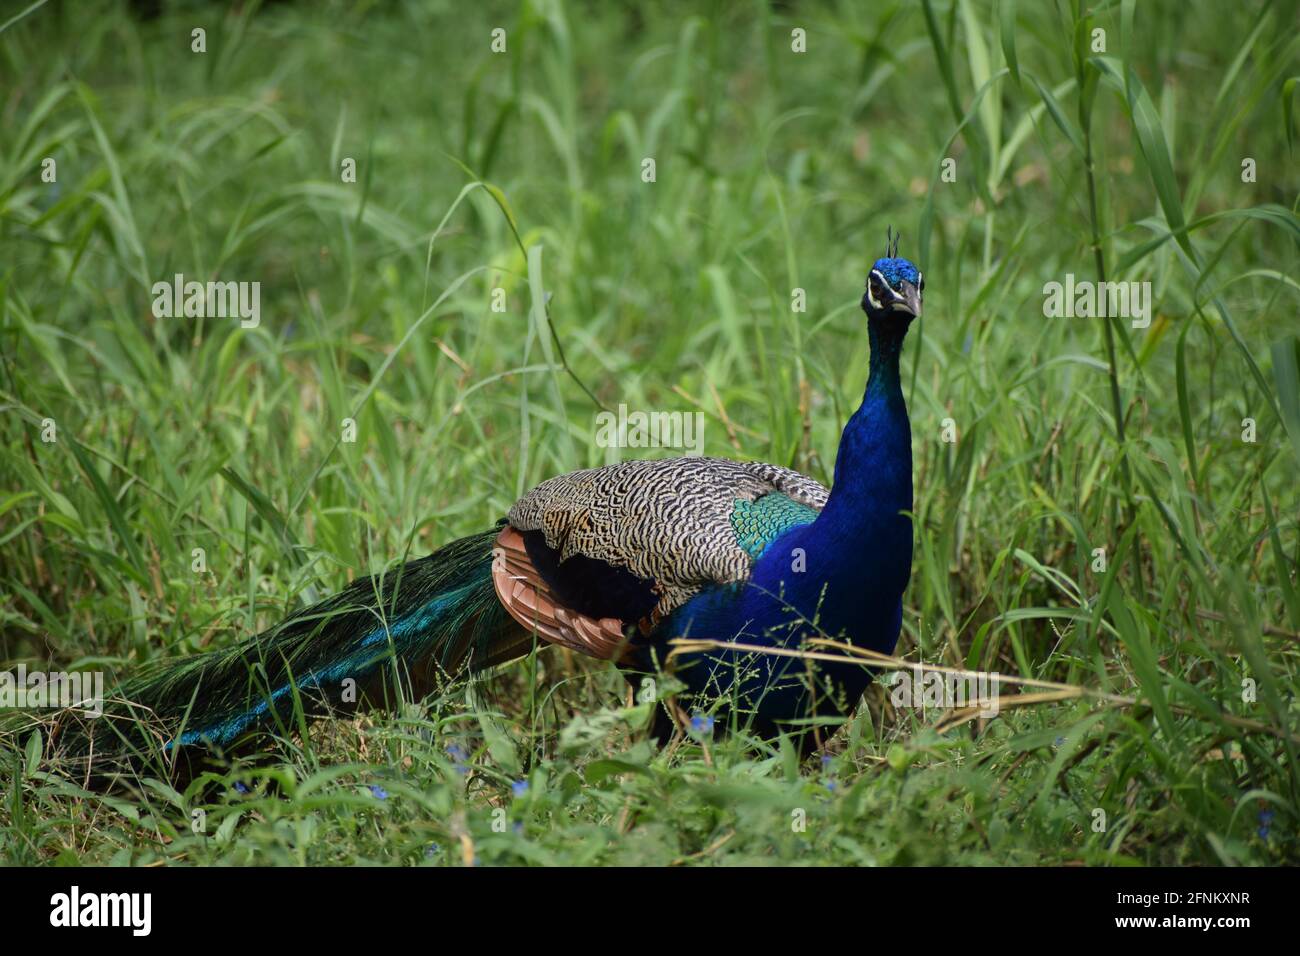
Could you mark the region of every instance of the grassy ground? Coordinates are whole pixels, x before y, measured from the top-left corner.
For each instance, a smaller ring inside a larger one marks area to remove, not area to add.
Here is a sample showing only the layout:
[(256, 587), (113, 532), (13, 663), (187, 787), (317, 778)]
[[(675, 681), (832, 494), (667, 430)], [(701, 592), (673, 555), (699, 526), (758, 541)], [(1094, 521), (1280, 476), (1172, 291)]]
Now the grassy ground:
[[(840, 428), (860, 396), (869, 354), (858, 297), (890, 223), (926, 275), (926, 311), (903, 356), (916, 460), (916, 553), (899, 652), (909, 660), (1067, 683), (1114, 695), (1007, 708), (999, 719), (938, 733), (942, 712), (895, 708), (877, 688), (825, 758), (800, 767), (788, 749), (754, 750), (737, 739), (655, 753), (611, 668), (552, 650), (506, 670), (489, 690), (462, 688), (399, 714), (317, 726), (258, 770), (233, 770), (213, 794), (152, 783), (137, 793), (97, 796), (41, 769), (39, 737), (9, 736), (1, 753), (0, 858), (14, 863), (1048, 863), (1267, 864), (1300, 861), (1296, 702), (1300, 632), (1300, 377), (1297, 373), (1297, 165), (1289, 79), (1300, 72), (1295, 2), (1094, 4), (936, 0), (931, 3), (738, 3), (709, 12), (593, 4), (279, 3), (232, 13), (194, 3), (143, 21), (123, 4), (90, 18), (78, 4), (46, 3), (0, 34), (0, 664), (113, 670), (235, 642), (355, 577), (489, 524), (537, 480), (608, 459), (595, 440), (596, 406), (705, 413), (705, 453), (780, 461), (829, 481)], [(1152, 324), (1044, 316), (1043, 283), (1099, 275), (1152, 283)], [(261, 320), (153, 318), (150, 286), (174, 275), (261, 282)], [(806, 29), (807, 53), (792, 52), (792, 29)], [(792, 289), (806, 289), (807, 312), (791, 311)], [(193, 28), (206, 28), (206, 53), (191, 51)]]

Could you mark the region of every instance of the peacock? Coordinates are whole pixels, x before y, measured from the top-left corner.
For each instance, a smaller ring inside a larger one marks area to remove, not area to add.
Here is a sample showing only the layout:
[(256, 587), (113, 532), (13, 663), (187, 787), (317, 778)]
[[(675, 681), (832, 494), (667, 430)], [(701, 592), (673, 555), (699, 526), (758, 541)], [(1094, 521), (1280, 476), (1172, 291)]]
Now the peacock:
[[(263, 633), (226, 648), (159, 664), (120, 685), (108, 716), (64, 734), (64, 753), (114, 764), (161, 756), (171, 773), (198, 754), (235, 750), (264, 731), (291, 731), (296, 714), (321, 715), (423, 696), (449, 678), (478, 674), (550, 643), (615, 663), (635, 685), (664, 668), (673, 638), (703, 639), (670, 663), (685, 699), (710, 701), (729, 718), (715, 727), (743, 726), (760, 738), (788, 732), (806, 743), (810, 727), (844, 720), (873, 678), (870, 669), (847, 663), (821, 664), (811, 673), (805, 656), (764, 653), (763, 648), (798, 648), (809, 636), (832, 636), (884, 654), (894, 651), (912, 559), (912, 466), (910, 426), (900, 380), (900, 354), (910, 325), (921, 313), (924, 279), (912, 261), (898, 257), (896, 236), (870, 270), (861, 302), (871, 346), (864, 400), (841, 432), (832, 488), (781, 465), (698, 456), (628, 461), (551, 477), (522, 496), (495, 527), (452, 542), (424, 557), (361, 580)], [(661, 738), (672, 731), (672, 717), (660, 707), (653, 732)]]

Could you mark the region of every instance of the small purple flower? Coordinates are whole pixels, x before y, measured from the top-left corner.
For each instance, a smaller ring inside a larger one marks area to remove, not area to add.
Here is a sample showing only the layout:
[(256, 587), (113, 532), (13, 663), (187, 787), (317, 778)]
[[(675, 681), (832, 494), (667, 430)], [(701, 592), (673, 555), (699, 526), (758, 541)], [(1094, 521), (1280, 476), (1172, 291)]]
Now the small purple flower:
[(453, 762), (456, 772), (462, 774), (467, 774), (469, 769), (468, 765), (469, 753), (459, 744), (451, 744), (446, 748), (446, 752)]
[(372, 784), (368, 786), (371, 794), (379, 800), (386, 800), (388, 796), (387, 791), (381, 786)]
[(524, 827), (522, 822), (515, 822), (513, 825), (513, 832), (517, 835), (523, 835), (524, 831)]
[(692, 733), (698, 736), (705, 736), (712, 732), (714, 724), (714, 720), (712, 716), (698, 714), (691, 717), (690, 725)]
[(1257, 832), (1259, 836), (1262, 840), (1267, 840), (1269, 836), (1270, 830), (1269, 826), (1260, 826)]
[(438, 843), (431, 843), (426, 849), (424, 854), (427, 859), (437, 855), (442, 851)]
[(1269, 809), (1259, 811), (1259, 820), (1265, 827), (1269, 826), (1275, 815), (1273, 810)]
[(249, 788), (241, 781), (236, 781), (234, 784), (235, 791), (241, 794), (246, 794), (249, 792)]
[(837, 788), (837, 782), (833, 780), (829, 780), (825, 782), (826, 789), (831, 792), (834, 792)]
[(823, 754), (821, 757), (821, 763), (823, 771), (827, 771), (830, 769), (833, 762), (833, 758), (831, 754)]
[(521, 797), (527, 793), (529, 789), (529, 783), (525, 780), (519, 780), (512, 783), (511, 787), (514, 797)]

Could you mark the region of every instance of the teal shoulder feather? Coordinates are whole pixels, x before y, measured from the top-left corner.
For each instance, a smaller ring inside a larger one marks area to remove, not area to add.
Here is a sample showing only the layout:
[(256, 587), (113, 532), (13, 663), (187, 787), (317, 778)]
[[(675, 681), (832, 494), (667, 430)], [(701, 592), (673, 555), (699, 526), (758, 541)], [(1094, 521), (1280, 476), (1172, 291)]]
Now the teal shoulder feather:
[(772, 492), (753, 501), (735, 499), (730, 521), (737, 543), (756, 562), (769, 545), (789, 529), (814, 522), (818, 513), (816, 509), (800, 503), (781, 493)]

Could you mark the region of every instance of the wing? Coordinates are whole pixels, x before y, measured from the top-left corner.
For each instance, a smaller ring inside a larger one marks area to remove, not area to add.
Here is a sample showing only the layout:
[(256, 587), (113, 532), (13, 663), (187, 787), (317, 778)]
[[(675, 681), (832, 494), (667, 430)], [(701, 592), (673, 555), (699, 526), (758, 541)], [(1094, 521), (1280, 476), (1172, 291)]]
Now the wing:
[(704, 587), (745, 581), (764, 548), (788, 529), (813, 521), (830, 494), (822, 484), (789, 469), (763, 463), (740, 463), (718, 458), (689, 457), (628, 462), (562, 475), (543, 482), (517, 502), (508, 513), (509, 526), (498, 541), (502, 570), (495, 578), (502, 602), (517, 620), (546, 638), (601, 657), (618, 657), (629, 624), (644, 632)]
[(508, 525), (497, 538), (492, 572), (495, 589), (503, 605), (524, 628), (543, 639), (601, 659), (620, 659), (627, 645), (622, 620), (610, 617), (598, 618), (569, 609), (556, 598), (529, 558), (522, 535)]

